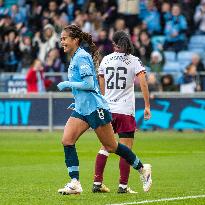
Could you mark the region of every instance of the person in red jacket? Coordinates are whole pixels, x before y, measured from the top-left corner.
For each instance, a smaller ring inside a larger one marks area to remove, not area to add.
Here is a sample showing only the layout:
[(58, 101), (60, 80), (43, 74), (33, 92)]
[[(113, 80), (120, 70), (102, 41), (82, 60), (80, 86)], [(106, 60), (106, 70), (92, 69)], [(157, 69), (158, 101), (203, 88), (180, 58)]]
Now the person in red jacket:
[(27, 92), (44, 92), (46, 91), (46, 87), (50, 84), (49, 83), (44, 77), (44, 68), (40, 60), (39, 59), (35, 59), (32, 65), (29, 69), (26, 76), (27, 88)]

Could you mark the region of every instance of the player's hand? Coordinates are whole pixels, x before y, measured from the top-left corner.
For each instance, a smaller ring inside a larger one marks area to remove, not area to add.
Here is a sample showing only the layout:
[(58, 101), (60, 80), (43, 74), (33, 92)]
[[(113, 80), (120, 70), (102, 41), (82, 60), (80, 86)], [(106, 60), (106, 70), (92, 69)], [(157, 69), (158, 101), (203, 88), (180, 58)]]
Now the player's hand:
[(71, 103), (67, 108), (68, 109), (74, 110), (75, 108), (75, 103)]
[(149, 107), (145, 107), (144, 112), (144, 118), (145, 120), (149, 120), (151, 117), (151, 112)]
[(64, 89), (69, 87), (69, 81), (63, 81), (65, 82), (60, 82), (57, 86), (60, 91), (63, 91)]

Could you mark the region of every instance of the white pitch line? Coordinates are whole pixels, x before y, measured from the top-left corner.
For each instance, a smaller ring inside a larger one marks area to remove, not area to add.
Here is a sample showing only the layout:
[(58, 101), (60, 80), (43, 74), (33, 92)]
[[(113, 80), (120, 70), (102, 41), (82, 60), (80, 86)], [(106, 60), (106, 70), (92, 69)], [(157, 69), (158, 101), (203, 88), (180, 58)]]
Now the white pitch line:
[(182, 197), (168, 198), (164, 198), (153, 200), (147, 200), (135, 202), (129, 202), (114, 204), (105, 204), (108, 205), (124, 205), (139, 204), (143, 204), (156, 202), (169, 201), (182, 200), (186, 199), (201, 198), (205, 198), (205, 195), (198, 195), (194, 196), (186, 196)]

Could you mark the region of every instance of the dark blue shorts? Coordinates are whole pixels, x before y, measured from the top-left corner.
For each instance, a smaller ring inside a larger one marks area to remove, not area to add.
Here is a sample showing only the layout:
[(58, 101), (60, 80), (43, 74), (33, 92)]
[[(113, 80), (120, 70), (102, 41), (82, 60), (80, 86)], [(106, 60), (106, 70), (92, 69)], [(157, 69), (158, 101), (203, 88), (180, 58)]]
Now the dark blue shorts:
[(79, 118), (80, 119), (84, 121), (93, 129), (95, 129), (99, 127), (100, 126), (105, 125), (111, 122), (112, 120), (112, 116), (110, 112), (108, 110), (100, 108), (101, 109), (98, 109), (93, 112), (89, 115), (86, 115), (84, 116), (75, 111), (73, 111), (72, 115), (71, 113), (71, 117)]

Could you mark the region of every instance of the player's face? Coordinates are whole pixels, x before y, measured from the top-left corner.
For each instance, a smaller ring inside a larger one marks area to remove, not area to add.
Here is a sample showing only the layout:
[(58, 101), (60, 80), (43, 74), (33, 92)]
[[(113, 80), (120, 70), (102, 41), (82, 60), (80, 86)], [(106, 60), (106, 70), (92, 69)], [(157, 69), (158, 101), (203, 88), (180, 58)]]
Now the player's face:
[(69, 53), (73, 51), (75, 49), (76, 45), (76, 39), (71, 38), (67, 32), (63, 31), (61, 34), (61, 45), (64, 50), (64, 52)]

